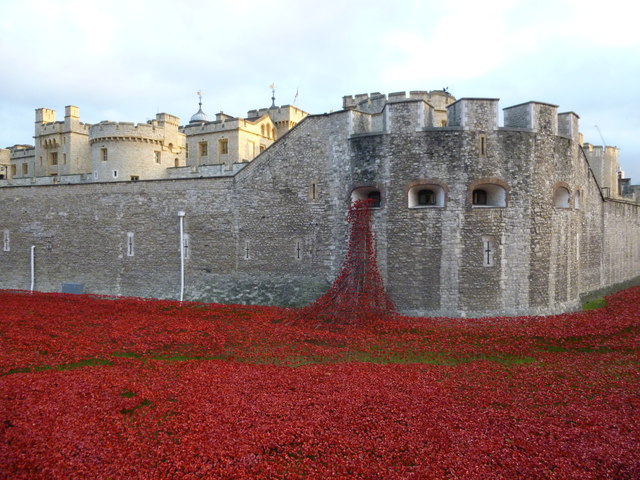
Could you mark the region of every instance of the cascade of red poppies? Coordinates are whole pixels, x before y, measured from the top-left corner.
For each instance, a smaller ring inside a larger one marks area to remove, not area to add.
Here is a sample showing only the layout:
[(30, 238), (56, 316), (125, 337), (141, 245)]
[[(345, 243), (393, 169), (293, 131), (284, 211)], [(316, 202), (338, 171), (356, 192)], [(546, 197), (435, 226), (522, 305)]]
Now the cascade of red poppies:
[(339, 274), (328, 291), (312, 304), (297, 312), (295, 323), (310, 325), (328, 324), (361, 325), (395, 315), (395, 306), (387, 294), (377, 265), (373, 234), (371, 228), (371, 200), (360, 200), (352, 203), (348, 216), (350, 231), (348, 250)]

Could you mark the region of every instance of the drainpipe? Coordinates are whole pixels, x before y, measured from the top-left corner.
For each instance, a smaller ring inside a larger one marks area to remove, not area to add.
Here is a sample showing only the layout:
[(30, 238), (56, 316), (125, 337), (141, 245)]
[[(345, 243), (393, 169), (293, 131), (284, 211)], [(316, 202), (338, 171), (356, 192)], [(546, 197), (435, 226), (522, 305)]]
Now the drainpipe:
[(33, 292), (35, 283), (35, 247), (33, 244), (30, 248), (30, 279), (31, 277), (30, 291)]
[(179, 211), (178, 213), (180, 228), (180, 290), (180, 301), (183, 302), (184, 292), (184, 223), (185, 211)]

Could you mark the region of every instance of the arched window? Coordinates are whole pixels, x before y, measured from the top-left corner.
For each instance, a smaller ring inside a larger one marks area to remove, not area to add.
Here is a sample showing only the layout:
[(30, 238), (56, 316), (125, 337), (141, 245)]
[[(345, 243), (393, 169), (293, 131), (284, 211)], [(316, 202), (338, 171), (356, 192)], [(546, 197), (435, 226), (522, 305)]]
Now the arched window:
[(351, 196), (351, 201), (354, 202), (360, 200), (372, 200), (372, 208), (381, 208), (382, 199), (380, 189), (373, 187), (360, 187), (353, 190)]
[(408, 208), (444, 207), (445, 203), (445, 191), (443, 187), (437, 184), (425, 183), (423, 184), (418, 184), (411, 187), (408, 192)]
[(574, 208), (576, 209), (580, 209), (581, 207), (581, 194), (580, 190), (576, 190), (574, 197)]
[(487, 194), (486, 190), (482, 189), (475, 189), (473, 192), (473, 197), (472, 199), (473, 205), (479, 205), (486, 206), (487, 204)]
[(179, 167), (179, 160), (180, 159), (176, 158), (174, 160), (174, 165), (175, 167)]
[(558, 186), (554, 191), (553, 196), (553, 202), (555, 207), (560, 208), (570, 208), (570, 194), (568, 189), (562, 186)]
[(261, 135), (264, 136), (265, 136), (265, 126), (263, 125), (261, 125)]
[(483, 208), (484, 207), (496, 207), (501, 208), (506, 207), (507, 201), (507, 190), (502, 184), (496, 183), (477, 183), (472, 185), (471, 197), (470, 199), (473, 207)]
[(372, 191), (368, 193), (367, 198), (372, 201), (372, 207), (375, 208), (380, 208), (381, 206), (381, 195), (379, 191)]
[(417, 192), (417, 200), (418, 205), (422, 206), (435, 205), (436, 203), (436, 195), (434, 191), (430, 189), (422, 189)]

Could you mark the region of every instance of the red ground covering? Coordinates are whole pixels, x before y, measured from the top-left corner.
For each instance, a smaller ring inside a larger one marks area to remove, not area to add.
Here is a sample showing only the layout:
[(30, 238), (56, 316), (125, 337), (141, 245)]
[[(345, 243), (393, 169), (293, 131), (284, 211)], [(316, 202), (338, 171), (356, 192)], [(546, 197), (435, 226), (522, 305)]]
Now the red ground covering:
[(640, 289), (636, 288), (611, 296), (607, 307), (594, 311), (539, 318), (458, 320), (395, 318), (362, 326), (341, 326), (327, 330), (287, 324), (292, 312), (275, 308), (213, 305), (0, 291), (0, 479), (316, 478), (406, 479), (411, 478), (491, 479), (549, 478), (566, 479), (640, 479)]

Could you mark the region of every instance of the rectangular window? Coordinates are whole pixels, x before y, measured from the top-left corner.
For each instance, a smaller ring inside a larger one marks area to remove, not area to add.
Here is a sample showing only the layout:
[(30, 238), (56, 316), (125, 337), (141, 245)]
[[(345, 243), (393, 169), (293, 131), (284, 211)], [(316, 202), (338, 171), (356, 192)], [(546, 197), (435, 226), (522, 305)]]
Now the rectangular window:
[(39, 158), (39, 163), (42, 168), (43, 165), (43, 159), (41, 155)]
[(7, 252), (10, 251), (10, 238), (9, 231), (7, 230), (4, 231), (3, 240), (3, 251)]
[(127, 235), (127, 256), (134, 256), (134, 233), (132, 232), (128, 232)]
[(156, 164), (160, 164), (161, 162), (161, 152), (159, 151), (155, 151), (154, 154), (155, 162)]
[(311, 183), (309, 189), (309, 196), (311, 200), (317, 200), (318, 196), (318, 192), (317, 185), (316, 183)]
[(483, 157), (487, 155), (487, 139), (486, 135), (480, 135), (479, 140), (479, 152), (480, 156), (484, 156)]
[(483, 266), (490, 267), (494, 265), (495, 243), (491, 237), (484, 236), (482, 237), (483, 253)]
[(56, 152), (51, 152), (50, 155), (50, 164), (53, 166), (57, 166), (58, 162), (58, 153)]
[(222, 154), (228, 154), (228, 139), (220, 139), (218, 143), (219, 149), (219, 153)]
[(113, 170), (113, 178), (117, 178), (118, 176), (118, 170)]
[(250, 255), (249, 242), (248, 240), (245, 241), (244, 252), (244, 258), (245, 260), (249, 260), (250, 259)]
[(101, 148), (101, 161), (106, 162), (108, 159), (108, 155), (107, 148)]
[(67, 154), (65, 153), (63, 153), (63, 164), (66, 165), (67, 161)]
[(130, 176), (130, 180), (133, 182), (135, 182), (139, 180), (139, 176), (135, 175), (131, 175), (133, 176)]
[(199, 145), (199, 155), (200, 157), (204, 157), (208, 156), (208, 143), (206, 142), (200, 142)]
[(11, 175), (12, 177), (16, 175), (16, 165), (11, 165)]
[(28, 165), (27, 163), (23, 163), (22, 166), (22, 175), (28, 175)]
[(303, 249), (302, 242), (299, 240), (297, 240), (295, 246), (295, 256), (296, 260), (301, 260), (302, 258), (302, 253)]

